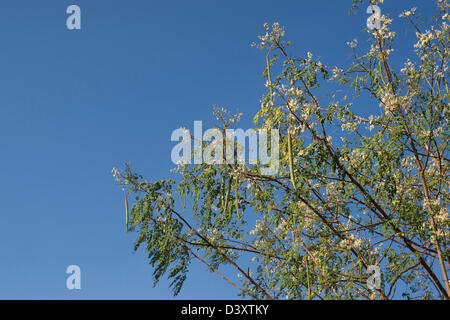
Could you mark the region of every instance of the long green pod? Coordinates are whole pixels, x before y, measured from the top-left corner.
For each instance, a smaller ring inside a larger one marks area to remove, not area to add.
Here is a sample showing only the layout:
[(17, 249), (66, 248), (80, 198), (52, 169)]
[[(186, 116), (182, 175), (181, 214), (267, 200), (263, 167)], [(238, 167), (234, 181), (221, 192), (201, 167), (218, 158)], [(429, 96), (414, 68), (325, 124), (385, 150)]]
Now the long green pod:
[(240, 214), (239, 213), (239, 197), (238, 190), (239, 182), (239, 178), (240, 177), (236, 176), (235, 181), (235, 201), (236, 211), (236, 215)]
[(231, 184), (232, 178), (230, 177), (228, 181), (228, 184), (225, 197), (224, 208), (224, 214), (228, 213), (227, 212), (228, 205), (229, 199), (231, 188)]
[(180, 202), (183, 208), (183, 212), (187, 211), (186, 210), (186, 189), (183, 189), (179, 194)]
[(307, 288), (308, 292), (307, 297), (308, 295), (308, 300), (311, 300), (311, 288), (310, 281), (309, 270), (308, 259), (306, 256), (306, 266), (307, 282)]
[(129, 210), (127, 196), (125, 193), (125, 202), (126, 218), (126, 231), (128, 232), (129, 215)]
[(272, 83), (270, 69), (270, 62), (269, 58), (270, 52), (269, 52), (266, 57), (267, 69), (268, 79), (269, 85), (270, 101), (273, 102), (273, 98)]
[(290, 131), (290, 127), (289, 125), (288, 134), (288, 162), (289, 164), (290, 178), (295, 191), (296, 190), (296, 186), (294, 177), (293, 166), (292, 144), (292, 139)]
[(225, 179), (223, 175), (222, 175), (221, 179), (220, 190), (221, 196), (220, 194), (221, 200), (221, 204), (222, 208), (224, 206), (225, 198)]

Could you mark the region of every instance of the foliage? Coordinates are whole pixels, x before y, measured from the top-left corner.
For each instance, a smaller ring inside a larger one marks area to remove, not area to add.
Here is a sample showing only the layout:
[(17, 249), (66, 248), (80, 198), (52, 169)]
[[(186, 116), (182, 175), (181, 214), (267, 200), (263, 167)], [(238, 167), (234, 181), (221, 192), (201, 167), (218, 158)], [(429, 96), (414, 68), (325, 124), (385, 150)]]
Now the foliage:
[[(290, 43), (283, 40), (284, 31), (279, 24), (265, 25), (266, 33), (255, 46), (267, 52), (267, 64), (265, 71), (267, 92), (254, 119), (256, 128), (278, 128), (280, 133), (280, 167), (277, 176), (261, 175), (261, 166), (238, 163), (217, 164), (179, 165), (175, 171), (180, 177), (177, 182), (170, 180), (149, 182), (133, 172), (128, 165), (123, 172), (113, 170), (117, 180), (127, 188), (128, 193), (137, 195), (130, 212), (130, 230), (138, 233), (135, 249), (144, 245), (155, 271), (154, 276), (156, 282), (166, 273), (171, 280), (175, 295), (180, 291), (192, 260), (199, 260), (225, 280), (239, 289), (241, 295), (259, 299), (388, 299), (402, 297), (429, 299), (449, 298), (450, 286), (447, 275), (450, 263), (448, 206), (449, 202), (449, 87), (449, 0), (438, 0), (436, 15), (429, 26), (419, 24), (415, 8), (402, 14), (417, 32), (417, 42), (403, 68), (397, 71), (388, 58), (393, 51), (395, 34), (389, 27), (393, 19), (382, 15), (380, 30), (367, 31), (372, 43), (368, 52), (359, 55), (356, 41), (349, 43), (354, 55), (352, 66), (343, 69), (322, 64), (310, 54), (303, 58), (293, 58), (286, 53)], [(369, 265), (381, 267), (381, 287), (373, 291), (367, 285)], [(379, 107), (368, 117), (359, 116), (354, 106), (370, 97)], [(235, 124), (223, 110), (217, 110), (218, 129), (223, 130)], [(331, 82), (338, 88), (352, 93), (350, 97), (333, 92), (325, 97), (317, 95)], [(239, 273), (226, 276), (219, 271), (221, 265), (229, 265)], [(362, 1), (353, 1), (356, 7)]]

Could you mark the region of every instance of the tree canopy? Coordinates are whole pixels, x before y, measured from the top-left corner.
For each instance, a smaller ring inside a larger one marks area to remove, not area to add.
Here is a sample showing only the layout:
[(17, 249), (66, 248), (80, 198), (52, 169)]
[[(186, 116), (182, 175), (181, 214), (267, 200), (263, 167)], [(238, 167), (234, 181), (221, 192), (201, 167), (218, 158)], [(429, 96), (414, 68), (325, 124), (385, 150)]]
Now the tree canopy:
[[(127, 166), (122, 170), (113, 169), (116, 180), (126, 188), (127, 195), (135, 197), (127, 211), (127, 230), (137, 234), (135, 248), (144, 247), (154, 268), (155, 283), (165, 274), (169, 277), (175, 295), (179, 293), (188, 274), (190, 263), (196, 260), (238, 289), (242, 296), (258, 299), (390, 299), (395, 298), (450, 299), (450, 283), (447, 275), (450, 264), (449, 241), (449, 89), (449, 0), (438, 0), (435, 15), (422, 22), (414, 8), (399, 15), (416, 31), (417, 42), (411, 49), (401, 69), (391, 64), (390, 56), (394, 49), (396, 33), (389, 28), (394, 18), (381, 14), (379, 28), (366, 31), (371, 43), (368, 52), (360, 52), (357, 41), (348, 43), (353, 53), (351, 66), (329, 66), (308, 53), (306, 57), (290, 57), (284, 29), (277, 23), (264, 25), (265, 32), (254, 45), (267, 56), (264, 74), (267, 91), (254, 118), (254, 129), (277, 129), (279, 133), (279, 168), (275, 175), (263, 174), (261, 163), (234, 162), (189, 164), (180, 163), (174, 171), (177, 178), (151, 182)], [(220, 131), (236, 127), (240, 118), (218, 108), (215, 113)], [(357, 113), (358, 102), (374, 100), (372, 114), (368, 118)], [(376, 268), (380, 270), (378, 283), (369, 284)], [(203, 148), (213, 143), (231, 143), (226, 139), (202, 143)], [(222, 271), (224, 265), (234, 268), (236, 272)], [(355, 9), (364, 1), (353, 1)], [(322, 94), (332, 86), (334, 91)], [(233, 140), (233, 147), (241, 147)]]

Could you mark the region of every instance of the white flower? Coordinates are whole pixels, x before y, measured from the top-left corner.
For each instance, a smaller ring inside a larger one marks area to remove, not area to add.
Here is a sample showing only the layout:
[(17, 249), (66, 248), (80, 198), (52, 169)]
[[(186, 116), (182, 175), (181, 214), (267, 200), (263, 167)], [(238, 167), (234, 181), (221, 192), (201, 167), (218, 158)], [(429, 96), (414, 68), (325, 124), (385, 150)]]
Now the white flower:
[(396, 96), (387, 91), (386, 90), (381, 100), (380, 106), (383, 106), (384, 104), (386, 116), (392, 114), (394, 110), (396, 105), (398, 104), (398, 100)]
[(415, 7), (411, 8), (411, 9), (406, 11), (406, 10), (402, 12), (399, 16), (400, 17), (408, 17), (415, 14), (417, 8)]
[(333, 75), (330, 80), (334, 80), (338, 78), (339, 78), (339, 77), (343, 71), (343, 70), (337, 67), (334, 67), (332, 71)]
[(422, 33), (416, 32), (416, 37), (418, 38), (418, 42), (415, 44), (414, 45), (415, 48), (423, 48), (427, 46), (434, 38), (434, 33), (433, 33), (428, 30), (424, 33)]
[(350, 48), (354, 48), (356, 47), (358, 43), (357, 39), (353, 39), (353, 41), (349, 42), (347, 42), (347, 44)]
[(356, 122), (346, 122), (348, 123), (343, 123), (341, 126), (342, 131), (354, 132), (356, 130), (358, 123)]
[(292, 111), (296, 111), (298, 108), (298, 103), (296, 99), (291, 99), (288, 101), (288, 105), (289, 109), (294, 110)]
[(414, 63), (413, 63), (408, 59), (406, 63), (404, 64), (404, 68), (400, 69), (401, 73), (405, 73), (405, 74), (409, 71), (414, 71), (415, 69)]
[(437, 224), (441, 225), (445, 225), (447, 222), (449, 218), (448, 211), (446, 207), (442, 207), (439, 212), (439, 214), (435, 216), (435, 220)]

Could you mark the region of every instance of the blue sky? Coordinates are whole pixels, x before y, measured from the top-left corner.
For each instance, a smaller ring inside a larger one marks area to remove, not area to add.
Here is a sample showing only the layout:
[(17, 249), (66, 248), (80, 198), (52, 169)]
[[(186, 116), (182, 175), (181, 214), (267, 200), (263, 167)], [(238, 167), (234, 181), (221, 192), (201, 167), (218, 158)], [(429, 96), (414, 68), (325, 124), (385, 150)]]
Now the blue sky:
[[(216, 105), (244, 113), (242, 126), (249, 126), (264, 91), (264, 54), (250, 45), (263, 30), (263, 23), (277, 21), (285, 27), (287, 38), (293, 42), (292, 53), (303, 56), (310, 51), (328, 65), (349, 64), (351, 51), (345, 44), (356, 37), (364, 48), (368, 37), (363, 31), (368, 16), (364, 10), (349, 16), (350, 0), (240, 1), (193, 0), (189, 1), (145, 0), (70, 0), (2, 0), (0, 4), (0, 163), (2, 171), (0, 189), (0, 299), (173, 299), (165, 280), (153, 289), (151, 268), (143, 251), (133, 253), (134, 234), (125, 233), (122, 190), (114, 184), (110, 169), (130, 162), (137, 171), (152, 180), (167, 178), (171, 169), (170, 152), (175, 143), (170, 142), (170, 132), (181, 126), (192, 128), (194, 120), (203, 120), (205, 129), (212, 122), (212, 106)], [(215, 299), (236, 298), (237, 290), (195, 262), (179, 298), (190, 299)], [(399, 41), (392, 59), (404, 60), (401, 52), (408, 52), (414, 33), (396, 18), (402, 10), (417, 6), (419, 12), (432, 13), (434, 0), (386, 0), (381, 9), (395, 18)], [(72, 4), (80, 5), (82, 12), (82, 30), (69, 31), (66, 27), (66, 8)], [(66, 267), (72, 264), (80, 265), (82, 272), (82, 290), (66, 290)]]

